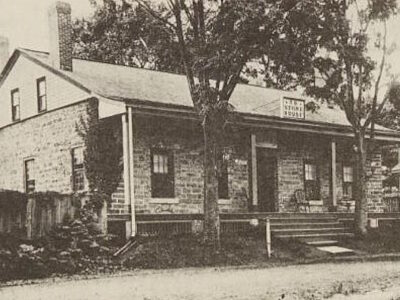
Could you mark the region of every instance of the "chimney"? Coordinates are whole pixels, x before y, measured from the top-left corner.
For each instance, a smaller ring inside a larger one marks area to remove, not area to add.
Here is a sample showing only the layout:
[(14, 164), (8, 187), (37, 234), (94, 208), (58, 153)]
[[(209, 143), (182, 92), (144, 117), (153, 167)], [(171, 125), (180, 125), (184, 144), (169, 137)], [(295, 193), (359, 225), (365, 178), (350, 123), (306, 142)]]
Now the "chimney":
[(70, 4), (65, 2), (58, 1), (52, 5), (49, 10), (50, 55), (50, 61), (53, 67), (61, 69), (67, 71), (72, 71), (72, 55), (73, 49), (72, 32), (71, 9)]
[(0, 37), (0, 73), (1, 73), (7, 62), (9, 58), (9, 42), (8, 38), (1, 36)]

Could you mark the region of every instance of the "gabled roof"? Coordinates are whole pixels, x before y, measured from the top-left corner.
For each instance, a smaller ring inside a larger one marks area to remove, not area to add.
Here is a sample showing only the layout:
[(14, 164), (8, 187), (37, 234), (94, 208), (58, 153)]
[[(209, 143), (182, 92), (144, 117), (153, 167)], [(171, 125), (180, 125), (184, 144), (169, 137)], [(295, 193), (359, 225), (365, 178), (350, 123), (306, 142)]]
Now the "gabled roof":
[[(123, 101), (141, 101), (151, 105), (170, 105), (180, 107), (193, 108), (186, 77), (181, 75), (132, 67), (122, 66), (79, 59), (73, 59), (73, 72), (60, 70), (52, 67), (49, 60), (49, 53), (24, 49), (17, 49), (4, 69), (0, 80), (0, 84), (7, 75), (7, 71), (11, 68), (16, 56), (21, 54), (61, 76), (67, 80), (85, 90), (109, 99)], [(245, 84), (238, 84), (230, 100), (237, 112), (257, 116), (271, 117), (275, 119), (281, 119), (280, 105), (282, 97), (300, 98), (309, 101), (313, 100), (297, 93)], [(330, 108), (322, 103), (316, 112), (306, 111), (305, 120), (295, 120), (299, 122), (309, 122), (328, 125), (350, 126), (343, 111), (339, 107)], [(377, 129), (388, 132), (398, 133), (381, 126), (376, 126)]]

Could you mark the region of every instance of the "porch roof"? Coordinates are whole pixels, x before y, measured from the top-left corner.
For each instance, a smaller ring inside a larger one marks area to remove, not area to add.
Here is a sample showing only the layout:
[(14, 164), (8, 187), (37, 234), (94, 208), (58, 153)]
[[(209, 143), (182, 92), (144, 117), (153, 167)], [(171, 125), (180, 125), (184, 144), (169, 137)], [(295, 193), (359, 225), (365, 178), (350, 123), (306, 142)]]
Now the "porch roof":
[[(190, 96), (186, 77), (182, 75), (137, 68), (90, 61), (78, 59), (73, 59), (73, 72), (55, 70), (95, 94), (111, 100), (124, 102), (130, 105), (144, 106), (156, 110), (170, 110), (189, 113), (194, 110)], [(300, 98), (308, 102), (313, 100), (295, 92), (291, 92), (245, 84), (238, 84), (231, 98), (231, 103), (235, 108), (236, 112), (248, 117), (250, 121), (265, 120), (278, 124), (282, 123), (291, 126), (312, 126), (321, 129), (333, 129), (348, 132), (351, 128), (343, 111), (337, 107), (330, 108), (325, 104), (320, 104), (320, 108), (314, 112), (306, 111), (304, 120), (298, 120), (282, 118), (280, 108), (282, 97)], [(50, 65), (48, 53), (23, 49), (18, 49), (24, 55), (50, 68), (55, 69)], [(400, 133), (380, 126), (376, 125), (378, 135), (383, 134), (383, 139), (400, 140)]]

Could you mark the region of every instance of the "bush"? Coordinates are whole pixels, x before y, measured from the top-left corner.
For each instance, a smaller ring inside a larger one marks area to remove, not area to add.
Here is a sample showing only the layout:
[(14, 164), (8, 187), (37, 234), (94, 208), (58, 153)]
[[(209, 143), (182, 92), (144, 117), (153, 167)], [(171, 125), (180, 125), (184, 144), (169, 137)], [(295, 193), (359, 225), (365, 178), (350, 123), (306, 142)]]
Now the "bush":
[(2, 236), (0, 246), (0, 280), (5, 280), (46, 277), (52, 274), (64, 274), (91, 273), (115, 267), (112, 260), (112, 243), (113, 237), (101, 234), (98, 228), (90, 209), (83, 208), (78, 211), (77, 219), (65, 219), (63, 224), (53, 229), (49, 235), (39, 240), (31, 242), (24, 241), (11, 236)]
[(135, 268), (170, 268), (191, 267), (214, 266), (239, 265), (252, 263), (261, 261), (266, 259), (265, 243), (261, 237), (256, 235), (245, 236), (234, 234), (230, 235), (226, 235), (221, 238), (221, 251), (215, 252), (205, 245), (201, 236), (186, 235), (142, 238), (138, 241), (139, 246), (126, 256), (123, 263), (125, 267), (130, 269)]

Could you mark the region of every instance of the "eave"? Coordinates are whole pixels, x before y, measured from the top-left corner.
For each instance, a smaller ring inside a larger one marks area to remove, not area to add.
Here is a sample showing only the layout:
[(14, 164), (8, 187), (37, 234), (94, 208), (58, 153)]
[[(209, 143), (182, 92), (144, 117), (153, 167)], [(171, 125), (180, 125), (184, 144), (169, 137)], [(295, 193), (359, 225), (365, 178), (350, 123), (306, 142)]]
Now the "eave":
[[(238, 117), (236, 123), (241, 126), (251, 128), (257, 128), (274, 129), (286, 131), (298, 132), (332, 136), (337, 137), (352, 138), (354, 135), (351, 126), (303, 120), (289, 119), (284, 119), (279, 117), (245, 113), (237, 113)], [(199, 117), (192, 107), (139, 100), (140, 99), (126, 99), (115, 97), (107, 97), (111, 99), (125, 102), (127, 106), (131, 106), (134, 110), (134, 114), (148, 116), (157, 116), (193, 120), (199, 120)], [(375, 139), (379, 141), (396, 142), (400, 142), (400, 133), (395, 131), (375, 129)], [(366, 137), (369, 138), (369, 133)]]

